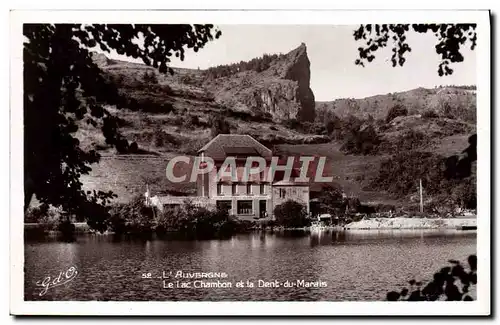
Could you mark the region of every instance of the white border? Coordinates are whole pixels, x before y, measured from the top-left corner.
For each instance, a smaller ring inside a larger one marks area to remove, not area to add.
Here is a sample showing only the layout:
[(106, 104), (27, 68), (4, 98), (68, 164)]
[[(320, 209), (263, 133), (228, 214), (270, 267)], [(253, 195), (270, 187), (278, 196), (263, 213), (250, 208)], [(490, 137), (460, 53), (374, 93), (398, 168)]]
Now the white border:
[[(485, 11), (433, 11), (427, 10), (405, 11), (312, 11), (302, 10), (298, 11), (234, 11), (229, 13), (222, 11), (122, 11), (118, 14), (113, 11), (16, 11), (11, 13), (10, 21), (11, 69), (11, 170), (10, 253), (11, 291), (10, 312), (16, 315), (226, 315), (400, 315), (490, 315), (490, 309), (490, 174), (490, 106), (490, 36), (489, 13)], [(23, 240), (23, 171), (22, 77), (22, 22), (61, 23), (74, 21), (92, 23), (98, 22), (173, 23), (252, 24), (329, 24), (390, 23), (420, 22), (427, 23), (477, 23), (478, 45), (476, 49), (477, 63), (477, 83), (478, 159), (477, 166), (478, 188), (478, 230), (477, 234), (478, 256), (478, 300), (473, 302), (418, 302), (413, 303), (389, 302), (39, 302), (24, 302), (23, 297), (23, 261), (24, 257)]]

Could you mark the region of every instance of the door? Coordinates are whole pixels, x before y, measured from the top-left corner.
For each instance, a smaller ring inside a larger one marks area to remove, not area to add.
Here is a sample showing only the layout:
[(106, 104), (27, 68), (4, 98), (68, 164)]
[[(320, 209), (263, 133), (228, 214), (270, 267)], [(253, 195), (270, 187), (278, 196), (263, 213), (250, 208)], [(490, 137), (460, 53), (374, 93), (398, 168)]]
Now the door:
[(267, 215), (267, 207), (266, 200), (260, 200), (259, 203), (259, 217), (261, 218), (265, 218)]

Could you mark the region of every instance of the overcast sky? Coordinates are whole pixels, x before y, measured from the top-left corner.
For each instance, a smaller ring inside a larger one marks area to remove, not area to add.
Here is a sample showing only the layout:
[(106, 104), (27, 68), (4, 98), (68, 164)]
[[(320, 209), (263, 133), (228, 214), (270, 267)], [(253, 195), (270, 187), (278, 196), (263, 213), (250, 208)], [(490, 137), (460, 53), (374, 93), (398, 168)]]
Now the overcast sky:
[(377, 52), (375, 60), (363, 68), (354, 64), (358, 54), (357, 48), (362, 44), (355, 41), (352, 35), (357, 26), (311, 25), (218, 25), (223, 35), (217, 40), (209, 43), (197, 53), (188, 50), (184, 61), (174, 60), (171, 65), (177, 67), (206, 69), (211, 66), (249, 60), (265, 53), (286, 53), (305, 42), (311, 65), (311, 86), (317, 101), (322, 101), (348, 97), (360, 98), (378, 94), (408, 90), (418, 87), (431, 87), (450, 84), (465, 85), (476, 84), (476, 53), (465, 47), (462, 52), (465, 58), (464, 62), (453, 65), (454, 71), (453, 76), (439, 77), (437, 73), (439, 58), (435, 51), (436, 37), (432, 34), (418, 34), (411, 31), (408, 35), (408, 40), (412, 50), (407, 56), (407, 60), (404, 67), (392, 68), (390, 61), (390, 50)]

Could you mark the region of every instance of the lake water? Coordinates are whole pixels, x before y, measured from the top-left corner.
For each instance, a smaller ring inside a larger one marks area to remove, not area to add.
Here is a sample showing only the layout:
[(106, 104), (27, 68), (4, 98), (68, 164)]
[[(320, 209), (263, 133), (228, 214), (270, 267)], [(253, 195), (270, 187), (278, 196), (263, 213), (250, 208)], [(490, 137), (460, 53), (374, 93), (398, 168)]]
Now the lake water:
[[(468, 255), (476, 253), (476, 232), (445, 230), (403, 230), (381, 231), (362, 230), (356, 231), (281, 234), (259, 233), (239, 235), (227, 240), (182, 241), (176, 240), (114, 240), (112, 236), (83, 236), (70, 243), (51, 241), (25, 243), (25, 300), (125, 300), (129, 301), (150, 300), (236, 300), (244, 301), (261, 300), (317, 301), (368, 300), (384, 300), (387, 291), (402, 288), (410, 279), (427, 280), (450, 259), (465, 261)], [(42, 288), (35, 283), (49, 277), (56, 278), (71, 267), (75, 267), (78, 273), (74, 279), (62, 285), (51, 287), (41, 296)], [(219, 278), (176, 278), (180, 270), (185, 277), (197, 272), (216, 272)], [(278, 280), (280, 287), (273, 287), (271, 282)], [(235, 287), (240, 280), (244, 287)], [(228, 285), (232, 287), (212, 287)]]

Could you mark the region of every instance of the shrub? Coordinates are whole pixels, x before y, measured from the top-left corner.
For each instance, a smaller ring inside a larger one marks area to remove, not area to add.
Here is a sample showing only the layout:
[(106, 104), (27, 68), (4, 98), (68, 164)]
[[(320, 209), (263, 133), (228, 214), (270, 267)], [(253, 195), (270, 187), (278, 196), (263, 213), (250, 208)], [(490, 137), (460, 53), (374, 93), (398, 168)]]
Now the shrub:
[(288, 119), (283, 121), (282, 124), (286, 127), (290, 129), (298, 130), (299, 129), (303, 126), (302, 125), (300, 121), (294, 118), (290, 119)]
[(158, 84), (158, 80), (156, 75), (154, 71), (146, 71), (143, 75), (143, 81), (148, 84)]
[(128, 151), (130, 152), (128, 153), (137, 153), (139, 152), (139, 148), (137, 143), (136, 142), (132, 142), (129, 147)]
[(230, 134), (230, 125), (228, 121), (221, 115), (210, 116), (209, 124), (211, 125), (211, 137), (215, 137), (219, 134)]
[(392, 291), (387, 293), (386, 300), (391, 301), (405, 300), (408, 301), (434, 301), (438, 300), (455, 301), (470, 301), (474, 300), (469, 293), (471, 287), (477, 284), (477, 255), (470, 255), (468, 258), (468, 271), (459, 261), (453, 260), (448, 261), (453, 266), (446, 266), (434, 274), (433, 279), (422, 288), (422, 283), (414, 280), (409, 280), (410, 288), (404, 288), (400, 291)]
[(144, 197), (141, 195), (136, 195), (129, 203), (117, 205), (110, 210), (110, 217), (107, 221), (108, 226), (114, 231), (120, 233), (126, 232), (129, 233), (148, 233), (152, 231), (153, 223), (153, 219), (155, 212), (153, 208), (145, 205)]
[(344, 152), (348, 154), (359, 154), (366, 155), (376, 153), (381, 142), (380, 138), (372, 125), (368, 125), (368, 126), (360, 130), (351, 130), (348, 135), (346, 140), (340, 149)]
[(395, 139), (386, 139), (382, 140), (379, 147), (379, 151), (390, 153), (394, 153), (406, 151), (412, 151), (417, 150), (426, 144), (428, 144), (430, 141), (429, 137), (425, 134), (423, 132), (411, 130), (406, 130), (403, 134), (399, 136)]
[(423, 118), (427, 118), (430, 119), (434, 118), (438, 118), (440, 116), (433, 110), (429, 110), (425, 111), (422, 115)]
[(241, 221), (232, 216), (229, 216), (227, 210), (223, 209), (217, 209), (213, 210), (192, 205), (188, 200), (182, 206), (168, 207), (158, 215), (156, 231), (159, 235), (169, 232), (175, 232), (178, 234), (200, 238), (225, 237), (229, 236), (237, 232), (241, 232), (247, 230), (254, 225), (252, 223)]
[(399, 104), (396, 104), (390, 109), (386, 117), (386, 123), (388, 123), (392, 121), (395, 118), (399, 116), (404, 116), (408, 115), (408, 111), (406, 108)]
[(45, 204), (41, 204), (41, 205), (34, 207), (29, 207), (26, 211), (24, 217), (24, 222), (27, 223), (37, 223), (46, 216), (48, 215), (49, 211), (49, 205)]
[(176, 146), (179, 144), (179, 140), (173, 135), (169, 133), (167, 133), (159, 128), (155, 129), (152, 135), (151, 139), (155, 147), (161, 147), (167, 144), (170, 144)]
[(274, 215), (276, 219), (277, 224), (281, 226), (288, 227), (303, 227), (309, 225), (309, 221), (307, 218), (307, 211), (304, 205), (294, 201), (289, 200), (275, 207), (274, 211)]

